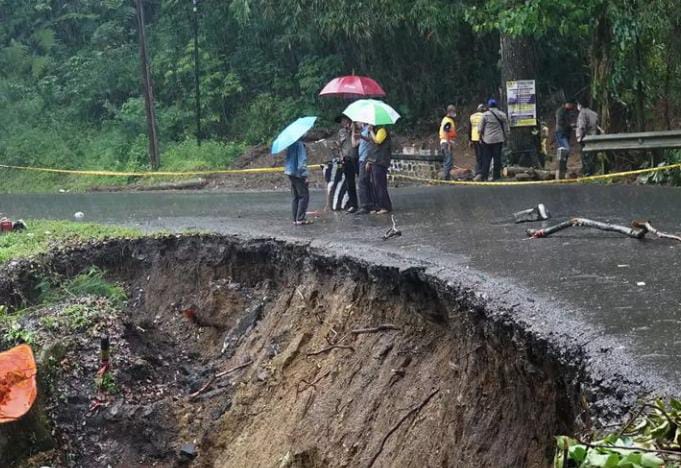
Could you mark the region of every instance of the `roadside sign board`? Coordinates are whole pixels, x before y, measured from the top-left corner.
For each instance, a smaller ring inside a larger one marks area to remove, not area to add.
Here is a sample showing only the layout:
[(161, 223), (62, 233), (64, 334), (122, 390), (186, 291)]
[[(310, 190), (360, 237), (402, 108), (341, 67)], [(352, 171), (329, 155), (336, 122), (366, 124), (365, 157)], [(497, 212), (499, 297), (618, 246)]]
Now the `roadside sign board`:
[(536, 93), (535, 80), (520, 80), (518, 81), (506, 81), (507, 106), (510, 127), (518, 127), (537, 126), (537, 120)]

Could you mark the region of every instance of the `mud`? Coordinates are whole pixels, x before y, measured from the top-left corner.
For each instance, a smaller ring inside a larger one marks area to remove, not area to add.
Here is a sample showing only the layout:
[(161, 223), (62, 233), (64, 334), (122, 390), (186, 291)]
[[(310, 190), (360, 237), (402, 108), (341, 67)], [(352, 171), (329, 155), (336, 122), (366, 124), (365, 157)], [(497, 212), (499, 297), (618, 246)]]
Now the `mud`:
[[(501, 319), (486, 309), (487, 303), (472, 292), (415, 267), (402, 268), (331, 255), (302, 244), (201, 235), (110, 241), (51, 254), (36, 261), (16, 263), (0, 276), (0, 299), (14, 308), (31, 305), (46, 274), (68, 278), (95, 264), (127, 287), (129, 299), (124, 308), (98, 325), (97, 332), (68, 340), (54, 387), (40, 389), (57, 449), (37, 454), (27, 450), (2, 464), (66, 466), (217, 466), (244, 467), (401, 466), (512, 467), (549, 465), (554, 451), (553, 436), (588, 427), (591, 419), (618, 408), (602, 404), (586, 407), (586, 399), (597, 403), (625, 390), (588, 374), (588, 363), (575, 349), (557, 352), (555, 344), (533, 335), (513, 320)], [(93, 409), (97, 346), (103, 323), (113, 342), (112, 367), (118, 389)]]

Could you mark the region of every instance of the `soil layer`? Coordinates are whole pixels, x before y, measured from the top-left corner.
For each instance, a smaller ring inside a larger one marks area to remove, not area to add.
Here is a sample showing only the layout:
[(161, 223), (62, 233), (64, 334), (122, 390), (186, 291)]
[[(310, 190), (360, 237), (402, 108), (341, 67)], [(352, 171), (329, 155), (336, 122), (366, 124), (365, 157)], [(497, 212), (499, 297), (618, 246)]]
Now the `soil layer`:
[[(32, 304), (44, 275), (66, 279), (94, 265), (107, 271), (111, 280), (125, 285), (129, 297), (125, 306), (101, 315), (84, 329), (39, 341), (43, 349), (63, 348), (51, 371), (52, 384), (40, 390), (55, 449), (35, 454), (28, 449), (2, 464), (66, 466), (217, 466), (221, 467), (490, 466), (498, 467), (547, 466), (553, 457), (555, 434), (570, 433), (587, 422), (581, 363), (567, 364), (511, 321), (491, 320), (476, 297), (417, 268), (398, 268), (327, 255), (305, 246), (266, 240), (247, 241), (219, 236), (171, 236), (163, 238), (109, 241), (51, 255), (37, 262), (20, 262), (0, 278), (0, 297), (14, 309)], [(103, 393), (92, 385), (98, 366), (98, 336), (108, 334), (112, 347), (111, 374), (114, 387)], [(0, 434), (0, 443), (20, 434), (25, 437), (28, 429), (8, 426)], [(90, 308), (92, 299), (71, 299)]]

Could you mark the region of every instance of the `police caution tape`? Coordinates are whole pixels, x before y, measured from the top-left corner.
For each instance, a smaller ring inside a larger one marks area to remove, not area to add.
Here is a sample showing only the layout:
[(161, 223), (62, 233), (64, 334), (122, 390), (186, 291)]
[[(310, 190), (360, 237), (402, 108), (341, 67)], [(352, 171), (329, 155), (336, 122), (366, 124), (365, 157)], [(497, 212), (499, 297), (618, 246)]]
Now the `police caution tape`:
[[(0, 164), (0, 169), (4, 169), (85, 176), (136, 177), (174, 177), (222, 175), (271, 174), (283, 172), (283, 167), (214, 170), (180, 171), (176, 172), (170, 171), (143, 171), (135, 172), (92, 170), (76, 170), (6, 165)], [(681, 169), (681, 163), (629, 171), (570, 179), (564, 179), (533, 181), (497, 181), (491, 182), (479, 181), (465, 181), (434, 179), (411, 176), (393, 172), (391, 176), (396, 178), (431, 184), (454, 185), (496, 186), (523, 185), (541, 185), (572, 184), (603, 181), (665, 171)], [(312, 164), (309, 169), (322, 169), (324, 165)]]

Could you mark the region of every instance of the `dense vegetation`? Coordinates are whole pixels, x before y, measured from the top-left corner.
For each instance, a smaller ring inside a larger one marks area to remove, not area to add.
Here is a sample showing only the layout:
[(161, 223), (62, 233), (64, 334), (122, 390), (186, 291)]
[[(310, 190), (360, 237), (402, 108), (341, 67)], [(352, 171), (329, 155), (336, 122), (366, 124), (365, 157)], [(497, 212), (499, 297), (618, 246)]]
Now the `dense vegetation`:
[[(681, 12), (675, 0), (457, 0), (380, 0), (369, 2), (350, 0), (203, 0), (197, 1), (203, 146), (195, 146), (194, 65), (194, 17), (191, 0), (145, 0), (144, 4), (163, 168), (224, 166), (243, 150), (243, 145), (267, 141), (284, 122), (305, 113), (321, 113), (328, 121), (342, 106), (341, 101), (318, 99), (317, 92), (333, 76), (352, 73), (373, 75), (389, 93), (388, 99), (403, 114), (402, 131), (422, 125), (430, 129), (448, 102), (473, 104), (498, 92), (500, 36), (523, 38), (528, 45), (526, 59), (536, 62), (540, 104), (545, 113), (554, 109), (565, 96), (592, 96), (611, 130), (678, 127), (681, 92)], [(141, 86), (135, 6), (133, 0), (0, 0), (0, 160), (9, 164), (80, 168), (137, 169), (147, 166), (146, 130)]]

